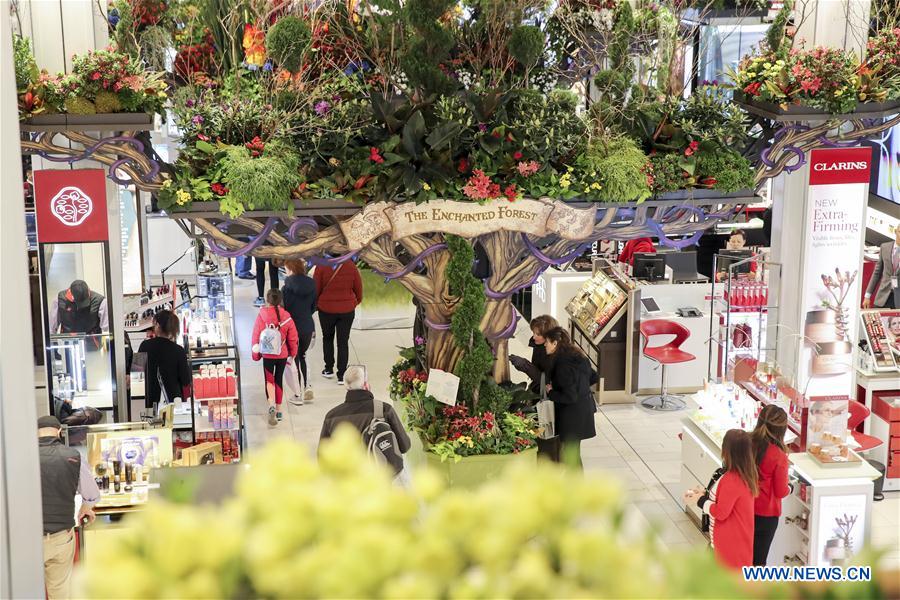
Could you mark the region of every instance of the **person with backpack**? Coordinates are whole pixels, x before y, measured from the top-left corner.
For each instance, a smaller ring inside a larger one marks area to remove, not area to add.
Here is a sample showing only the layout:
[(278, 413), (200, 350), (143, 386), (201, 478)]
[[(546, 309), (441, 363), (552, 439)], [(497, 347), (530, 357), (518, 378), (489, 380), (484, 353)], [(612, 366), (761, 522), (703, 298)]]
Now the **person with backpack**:
[(397, 477), (403, 469), (403, 456), (410, 448), (411, 442), (396, 412), (392, 406), (375, 399), (369, 388), (365, 366), (353, 365), (348, 367), (345, 373), (345, 383), (348, 389), (344, 402), (329, 410), (325, 417), (320, 436), (320, 448), (323, 440), (330, 438), (341, 423), (349, 423), (359, 431), (371, 457), (377, 462), (388, 466)]
[(275, 427), (283, 417), (281, 410), (283, 392), (282, 383), (287, 360), (293, 360), (298, 351), (298, 332), (290, 315), (283, 307), (283, 295), (279, 289), (269, 289), (266, 295), (266, 305), (260, 311), (255, 322), (252, 337), (252, 357), (254, 361), (263, 360), (268, 406), (268, 424)]
[(360, 273), (353, 261), (346, 261), (336, 266), (320, 265), (315, 268), (313, 275), (316, 289), (317, 303), (322, 334), (324, 366), (322, 374), (325, 378), (332, 378), (335, 374), (335, 333), (337, 338), (337, 357), (336, 372), (338, 385), (344, 383), (343, 376), (349, 360), (349, 338), (355, 315), (355, 308), (363, 301), (363, 287)]

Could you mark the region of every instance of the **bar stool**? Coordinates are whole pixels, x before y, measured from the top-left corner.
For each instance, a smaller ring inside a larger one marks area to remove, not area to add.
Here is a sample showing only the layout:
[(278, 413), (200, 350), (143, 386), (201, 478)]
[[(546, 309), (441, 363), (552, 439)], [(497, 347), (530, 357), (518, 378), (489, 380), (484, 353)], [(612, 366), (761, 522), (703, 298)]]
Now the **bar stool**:
[[(648, 358), (660, 364), (662, 368), (661, 394), (648, 397), (641, 401), (641, 405), (647, 409), (659, 411), (674, 411), (682, 409), (687, 405), (681, 396), (668, 394), (667, 387), (667, 365), (687, 362), (697, 359), (694, 355), (680, 349), (680, 347), (690, 335), (690, 331), (679, 323), (664, 319), (653, 319), (641, 322), (640, 327), (640, 332), (644, 342), (642, 352)], [(660, 335), (675, 335), (674, 339), (663, 345), (649, 347), (650, 337)]]
[(872, 412), (862, 403), (851, 399), (848, 402), (848, 407), (849, 413), (847, 426), (850, 431), (852, 436), (859, 446), (856, 450), (859, 453), (864, 453), (874, 449), (883, 444), (882, 440), (874, 436), (856, 431), (856, 429)]

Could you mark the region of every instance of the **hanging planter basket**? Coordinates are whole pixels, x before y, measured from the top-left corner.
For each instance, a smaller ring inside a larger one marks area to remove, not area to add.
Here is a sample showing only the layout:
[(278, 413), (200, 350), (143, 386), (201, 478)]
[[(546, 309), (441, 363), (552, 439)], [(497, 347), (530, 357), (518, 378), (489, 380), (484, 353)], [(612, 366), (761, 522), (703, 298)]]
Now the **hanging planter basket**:
[(106, 113), (100, 114), (78, 115), (60, 113), (33, 116), (20, 122), (20, 130), (29, 132), (52, 131), (139, 131), (152, 130), (154, 123), (154, 113)]
[(843, 121), (862, 119), (874, 119), (887, 117), (900, 111), (900, 100), (895, 100), (883, 102), (860, 102), (852, 113), (835, 114), (819, 108), (814, 108), (797, 104), (790, 104), (786, 109), (777, 104), (759, 100), (740, 91), (734, 91), (734, 101), (749, 113), (766, 118), (775, 122), (824, 121), (838, 120)]

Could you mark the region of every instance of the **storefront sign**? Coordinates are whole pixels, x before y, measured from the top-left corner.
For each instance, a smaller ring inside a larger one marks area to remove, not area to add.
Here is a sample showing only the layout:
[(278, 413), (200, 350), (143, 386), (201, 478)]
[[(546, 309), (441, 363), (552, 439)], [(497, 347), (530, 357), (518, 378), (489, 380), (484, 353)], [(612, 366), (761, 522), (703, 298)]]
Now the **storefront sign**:
[(799, 373), (799, 389), (809, 395), (850, 395), (852, 391), (852, 360), (858, 321), (862, 251), (865, 228), (864, 215), (867, 200), (871, 152), (870, 148), (819, 149), (811, 152), (803, 266), (804, 279), (801, 283), (801, 303), (803, 330), (803, 345)]
[(582, 209), (570, 207), (564, 203), (547, 199), (523, 199), (512, 202), (505, 200), (494, 200), (483, 203), (435, 200), (426, 204), (381, 202), (367, 205), (362, 212), (341, 223), (342, 230), (347, 239), (350, 251), (360, 249), (381, 235), (391, 233), (393, 239), (401, 239), (410, 235), (433, 232), (441, 232), (470, 237), (501, 230), (522, 232), (538, 236), (545, 236), (551, 233), (560, 235), (564, 239), (579, 240), (589, 236), (594, 227), (596, 211), (594, 207)]
[(40, 170), (34, 172), (34, 187), (38, 235), (38, 242), (44, 243), (91, 242), (108, 240), (108, 234), (105, 171), (98, 169), (86, 169), (82, 170)]

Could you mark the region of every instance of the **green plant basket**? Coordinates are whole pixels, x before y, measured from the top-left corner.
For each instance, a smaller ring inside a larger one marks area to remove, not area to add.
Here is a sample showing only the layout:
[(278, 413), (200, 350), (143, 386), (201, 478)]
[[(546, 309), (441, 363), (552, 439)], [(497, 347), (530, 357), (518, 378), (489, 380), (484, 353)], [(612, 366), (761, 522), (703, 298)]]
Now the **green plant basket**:
[(442, 461), (438, 456), (430, 452), (425, 453), (427, 466), (433, 469), (443, 476), (449, 487), (462, 488), (474, 488), (488, 481), (495, 479), (505, 470), (514, 465), (522, 464), (534, 467), (537, 462), (537, 448), (532, 448), (516, 454), (494, 454), (463, 457), (458, 463), (452, 460)]

